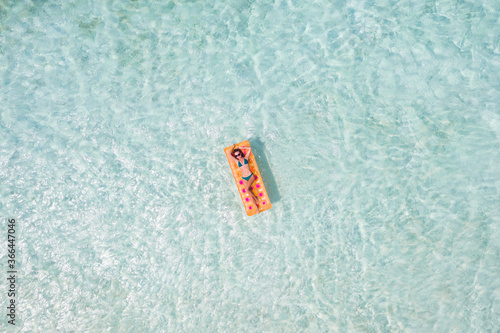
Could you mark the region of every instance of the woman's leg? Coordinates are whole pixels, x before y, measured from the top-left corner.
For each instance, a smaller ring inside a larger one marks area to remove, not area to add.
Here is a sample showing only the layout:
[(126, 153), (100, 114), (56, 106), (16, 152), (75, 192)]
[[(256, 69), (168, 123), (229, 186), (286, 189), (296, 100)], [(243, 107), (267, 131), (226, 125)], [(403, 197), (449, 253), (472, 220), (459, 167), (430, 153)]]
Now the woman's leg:
[(257, 205), (259, 201), (257, 197), (250, 188), (252, 184), (255, 180), (255, 175), (251, 175), (253, 176), (247, 181), (246, 180), (245, 186), (246, 190), (249, 194), (250, 195), (250, 199), (252, 200), (254, 205), (257, 210), (257, 213), (259, 213), (259, 208)]

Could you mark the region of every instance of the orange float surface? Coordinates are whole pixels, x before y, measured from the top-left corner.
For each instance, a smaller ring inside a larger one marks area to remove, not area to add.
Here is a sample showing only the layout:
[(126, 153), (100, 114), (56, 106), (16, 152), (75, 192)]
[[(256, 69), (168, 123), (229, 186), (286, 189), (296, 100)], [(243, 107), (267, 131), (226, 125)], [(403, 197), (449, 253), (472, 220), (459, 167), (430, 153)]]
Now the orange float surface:
[[(259, 198), (259, 211), (262, 212), (271, 208), (272, 206), (270, 201), (259, 170), (252, 151), (248, 159), (250, 169), (256, 177), (256, 179), (253, 183), (251, 189), (255, 195)], [(224, 148), (224, 152), (227, 158), (241, 198), (247, 214), (249, 216), (255, 215), (257, 211), (250, 200), (249, 195), (245, 190), (244, 185), (245, 183), (242, 178), (241, 171), (237, 164), (231, 160), (231, 158), (227, 155), (231, 153), (232, 146)], [(248, 140), (236, 144), (235, 149), (242, 146), (250, 147)], [(240, 148), (246, 156), (247, 151), (248, 150)]]

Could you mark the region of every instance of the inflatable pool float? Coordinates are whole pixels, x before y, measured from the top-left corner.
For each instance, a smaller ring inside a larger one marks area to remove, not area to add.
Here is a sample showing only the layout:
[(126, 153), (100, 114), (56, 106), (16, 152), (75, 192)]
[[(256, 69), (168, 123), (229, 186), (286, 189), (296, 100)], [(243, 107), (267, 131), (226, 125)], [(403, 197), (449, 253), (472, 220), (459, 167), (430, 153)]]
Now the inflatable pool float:
[[(259, 212), (262, 212), (271, 208), (272, 206), (270, 201), (259, 170), (252, 151), (248, 159), (250, 169), (256, 177), (256, 179), (250, 188), (259, 199)], [(247, 215), (250, 216), (257, 214), (256, 206), (254, 208), (249, 195), (245, 189), (240, 169), (236, 163), (232, 161), (228, 155), (232, 151), (232, 146), (224, 148), (224, 152), (227, 158), (243, 204), (245, 208)], [(238, 143), (235, 148), (243, 146), (250, 147), (248, 140)], [(248, 150), (240, 148), (245, 155)]]

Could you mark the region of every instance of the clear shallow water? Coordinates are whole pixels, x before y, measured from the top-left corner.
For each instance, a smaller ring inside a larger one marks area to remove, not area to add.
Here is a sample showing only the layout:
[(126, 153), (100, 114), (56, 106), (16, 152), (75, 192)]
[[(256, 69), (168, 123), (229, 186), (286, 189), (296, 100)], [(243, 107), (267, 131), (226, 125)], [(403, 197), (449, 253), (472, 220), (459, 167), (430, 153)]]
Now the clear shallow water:
[[(489, 332), (499, 328), (500, 117), (499, 4), (495, 2), (312, 2), (306, 5), (296, 1), (162, 2), (123, 1), (93, 2), (10, 1), (0, 4), (0, 137), (0, 188), (2, 213), (18, 220), (20, 266), (18, 308), (20, 331), (239, 332), (281, 331), (340, 332)], [(274, 206), (258, 217), (246, 218), (222, 149), (249, 137)], [(6, 263), (6, 250), (0, 256)]]

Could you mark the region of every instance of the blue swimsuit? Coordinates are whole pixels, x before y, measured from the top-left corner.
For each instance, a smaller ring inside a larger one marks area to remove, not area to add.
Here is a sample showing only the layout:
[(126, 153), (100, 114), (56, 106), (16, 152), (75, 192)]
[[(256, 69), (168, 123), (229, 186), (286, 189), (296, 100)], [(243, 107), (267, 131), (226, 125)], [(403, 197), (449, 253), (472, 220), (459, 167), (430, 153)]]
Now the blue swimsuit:
[[(243, 179), (247, 181), (253, 176), (253, 174), (252, 172), (249, 176), (245, 177), (242, 176)], [(248, 160), (244, 158), (244, 160), (243, 165), (247, 165), (248, 164)], [(238, 167), (241, 167), (242, 165), (239, 160), (238, 162)]]

